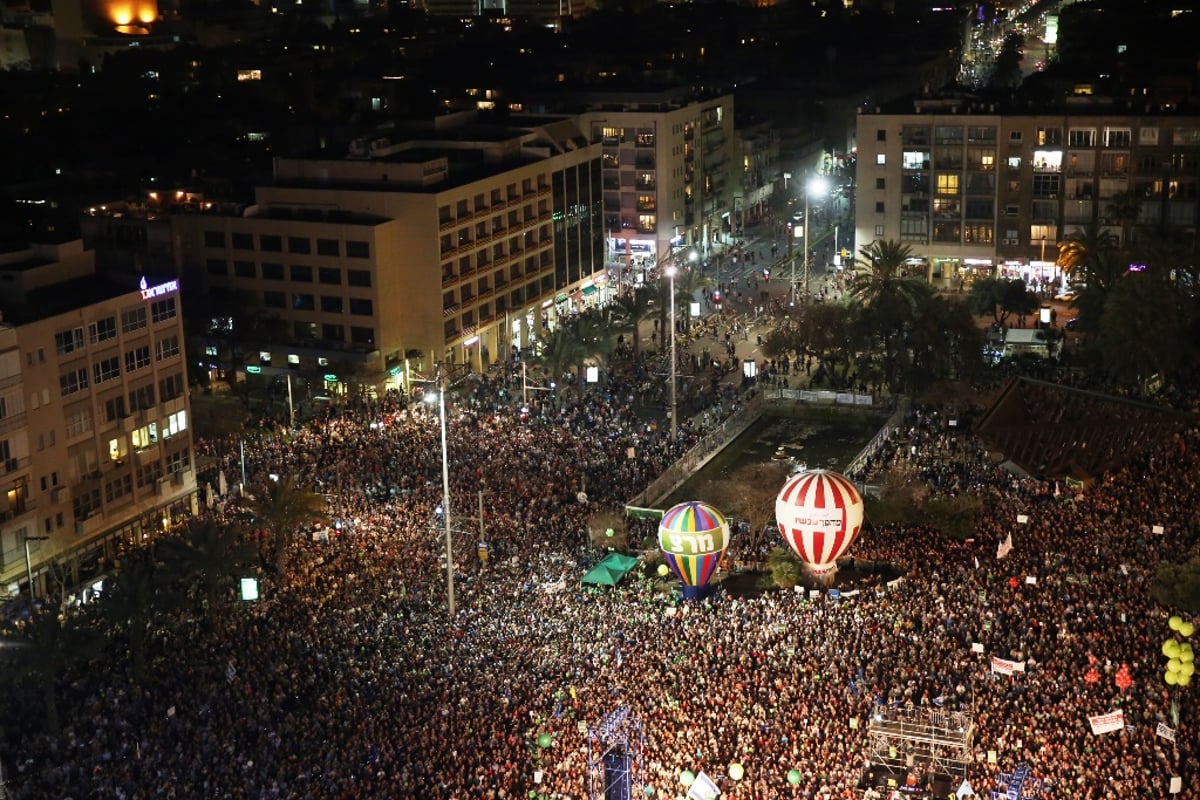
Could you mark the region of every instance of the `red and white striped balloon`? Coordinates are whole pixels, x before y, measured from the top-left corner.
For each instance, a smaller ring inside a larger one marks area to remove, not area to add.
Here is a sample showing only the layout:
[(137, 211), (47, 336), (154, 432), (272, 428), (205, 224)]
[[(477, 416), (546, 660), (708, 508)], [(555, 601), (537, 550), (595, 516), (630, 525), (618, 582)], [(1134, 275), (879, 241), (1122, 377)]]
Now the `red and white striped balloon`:
[(782, 537), (798, 556), (809, 565), (814, 575), (827, 575), (836, 569), (836, 561), (853, 543), (860, 532), (864, 515), (863, 499), (852, 482), (840, 474), (824, 470), (813, 470), (799, 473), (788, 479), (776, 499), (776, 520)]

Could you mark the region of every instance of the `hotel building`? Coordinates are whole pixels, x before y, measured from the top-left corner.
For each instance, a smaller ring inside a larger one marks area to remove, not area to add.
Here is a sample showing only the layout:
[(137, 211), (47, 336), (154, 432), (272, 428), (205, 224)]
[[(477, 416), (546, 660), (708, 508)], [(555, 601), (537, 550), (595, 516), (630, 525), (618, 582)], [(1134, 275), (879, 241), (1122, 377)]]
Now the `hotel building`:
[(346, 154), (276, 159), (273, 182), (257, 187), (253, 206), (229, 210), (201, 203), (200, 211), (171, 217), (181, 273), (219, 302), (250, 303), (277, 322), (277, 339), (249, 358), (249, 368), (288, 369), (320, 375), (340, 363), (366, 377), (362, 383), (378, 385), (387, 377), (399, 384), (406, 360), (463, 365), (479, 370), (504, 358), (512, 347), (527, 348), (561, 316), (600, 302), (606, 287), (601, 189), (601, 145), (590, 143), (573, 121), (565, 118), (528, 118), (518, 126), (482, 123), (470, 111), (354, 142)]
[(64, 243), (24, 247), (0, 254), (0, 472), (0, 585), (11, 595), (32, 575), (38, 595), (48, 592), (50, 565), (57, 565), (67, 585), (78, 585), (80, 565), (94, 563), (99, 552), (111, 555), (118, 539), (135, 541), (167, 527), (181, 514), (192, 513), (195, 493), (194, 458), (177, 280), (143, 281), (140, 287), (113, 284), (95, 274), (92, 255), (78, 240)]

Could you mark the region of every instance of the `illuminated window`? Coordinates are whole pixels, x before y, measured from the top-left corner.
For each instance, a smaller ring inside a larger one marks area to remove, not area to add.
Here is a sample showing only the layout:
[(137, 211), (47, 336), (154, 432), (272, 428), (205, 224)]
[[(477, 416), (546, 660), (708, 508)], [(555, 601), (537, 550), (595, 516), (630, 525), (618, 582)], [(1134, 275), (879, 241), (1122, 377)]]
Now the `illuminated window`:
[(137, 429), (131, 433), (131, 444), (135, 451), (144, 450), (157, 444), (158, 440), (158, 424), (152, 422), (147, 425)]
[(257, 69), (243, 69), (237, 71), (237, 79), (239, 82), (250, 81), (260, 81), (262, 78), (261, 70)]
[(959, 187), (959, 175), (952, 173), (939, 173), (937, 176), (937, 192), (940, 194), (958, 194), (960, 190)]

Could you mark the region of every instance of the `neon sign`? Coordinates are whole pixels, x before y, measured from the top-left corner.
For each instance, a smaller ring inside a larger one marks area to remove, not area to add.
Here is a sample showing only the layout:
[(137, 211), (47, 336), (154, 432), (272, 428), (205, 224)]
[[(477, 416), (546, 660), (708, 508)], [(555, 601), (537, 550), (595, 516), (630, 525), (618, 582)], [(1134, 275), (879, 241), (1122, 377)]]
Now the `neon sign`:
[(143, 275), (139, 283), (139, 287), (142, 299), (147, 300), (155, 298), (178, 291), (179, 285), (177, 280), (172, 280), (153, 286), (148, 286), (146, 279)]

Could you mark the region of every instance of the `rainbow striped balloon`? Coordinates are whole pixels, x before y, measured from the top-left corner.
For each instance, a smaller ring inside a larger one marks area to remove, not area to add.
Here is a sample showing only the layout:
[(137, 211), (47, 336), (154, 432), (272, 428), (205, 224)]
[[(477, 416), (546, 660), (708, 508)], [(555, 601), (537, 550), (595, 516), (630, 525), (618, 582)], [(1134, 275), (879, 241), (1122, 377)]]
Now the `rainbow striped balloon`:
[(698, 501), (687, 501), (674, 506), (665, 512), (659, 526), (658, 537), (660, 549), (668, 566), (685, 585), (685, 596), (694, 596), (695, 592), (686, 591), (688, 587), (697, 590), (707, 585), (715, 571), (728, 544), (730, 535), (729, 525), (724, 515), (711, 505)]

